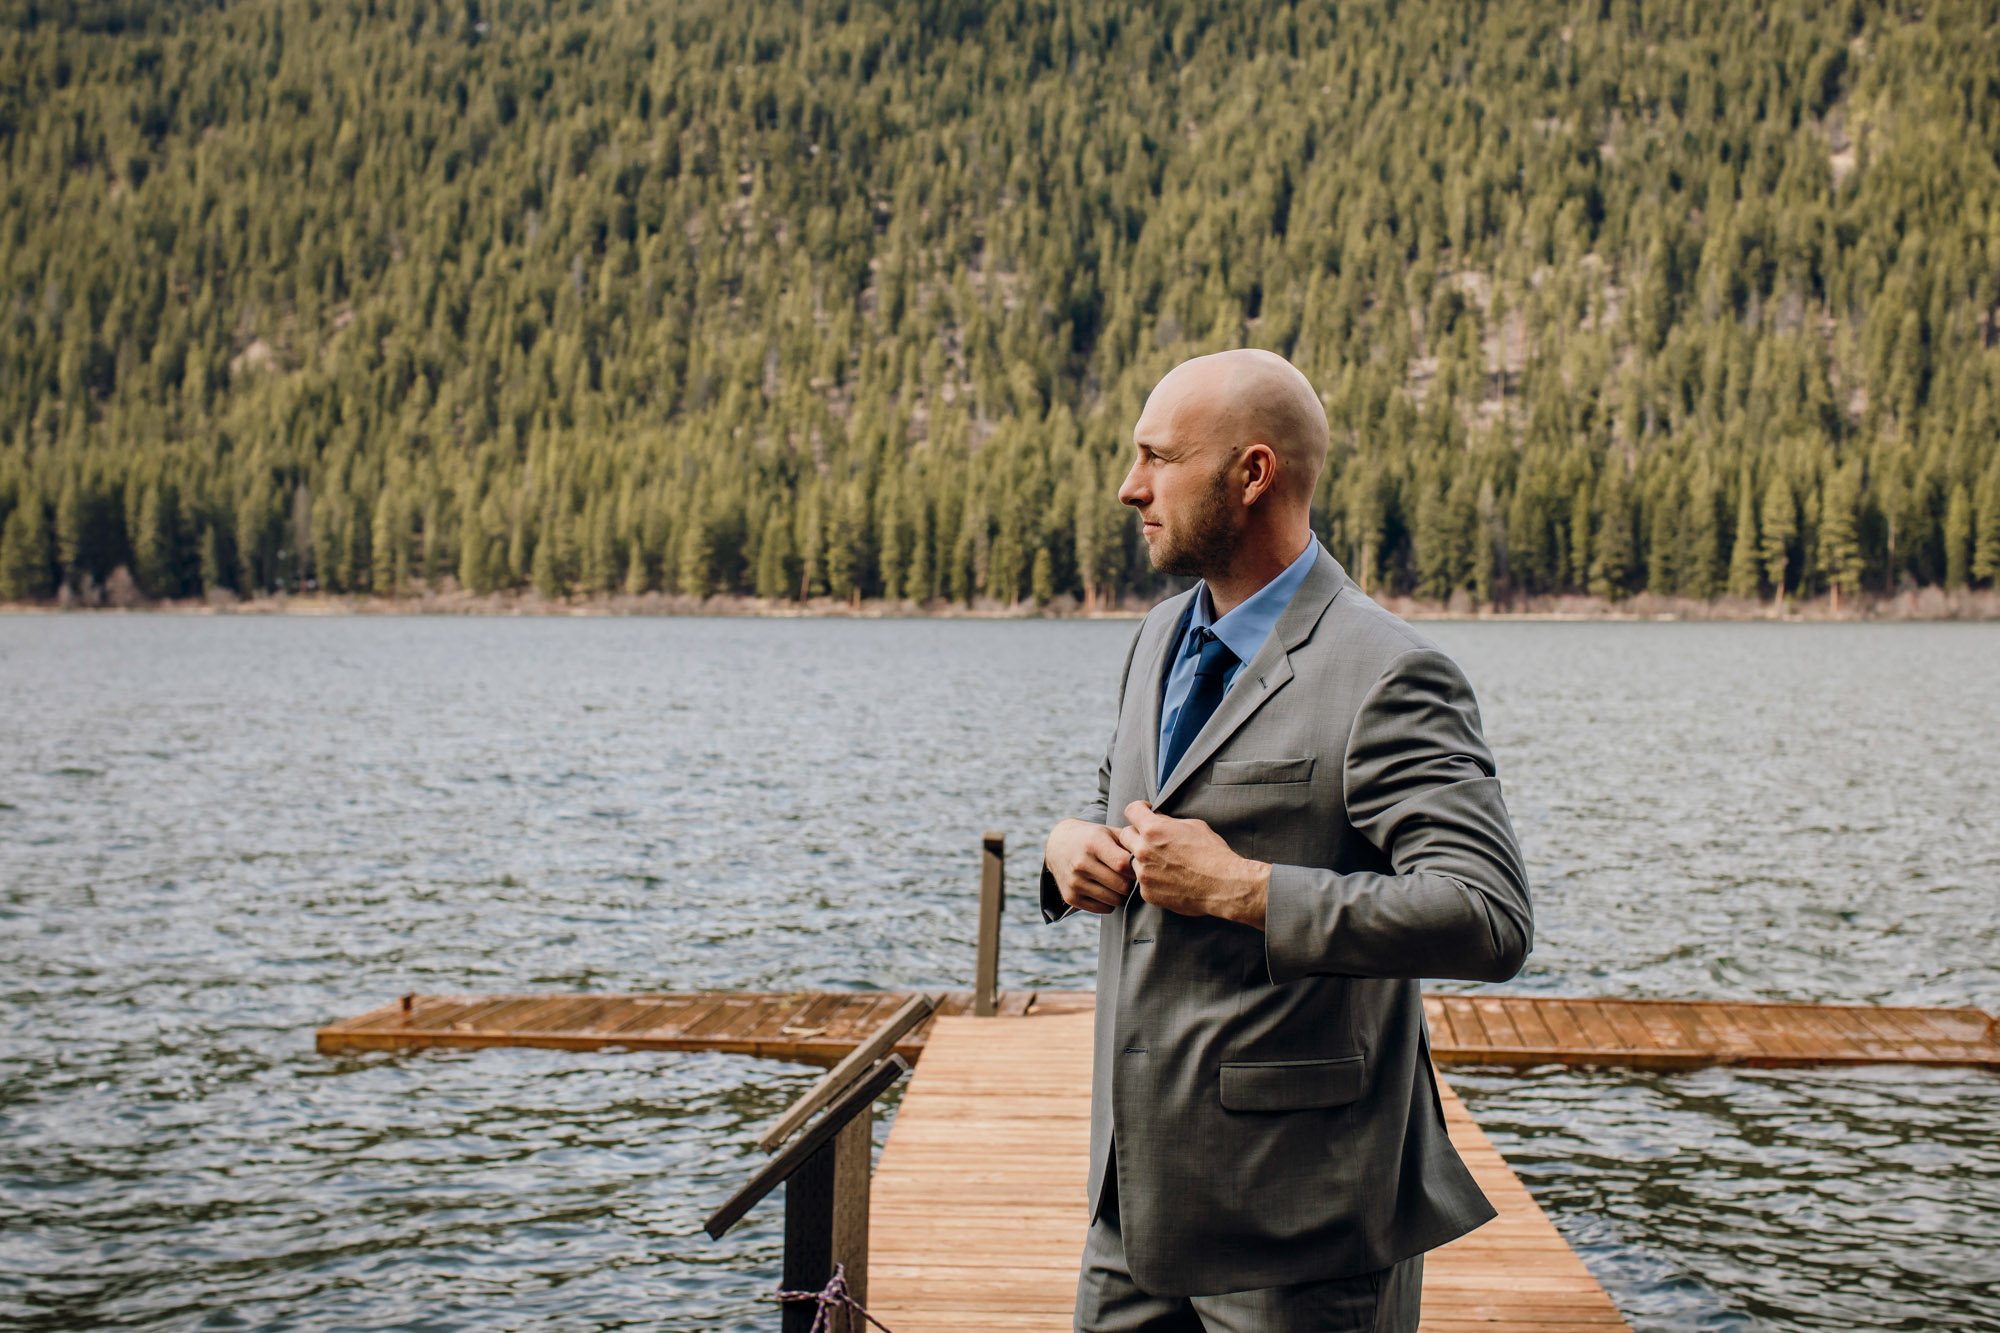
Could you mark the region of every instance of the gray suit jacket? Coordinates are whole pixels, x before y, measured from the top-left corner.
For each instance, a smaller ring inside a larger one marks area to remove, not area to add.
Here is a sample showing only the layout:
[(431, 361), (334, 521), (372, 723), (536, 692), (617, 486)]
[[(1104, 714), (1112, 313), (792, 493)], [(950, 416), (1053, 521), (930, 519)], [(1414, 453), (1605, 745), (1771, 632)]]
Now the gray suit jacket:
[[(1192, 592), (1155, 608), (1140, 629), (1126, 663), (1117, 726), (1084, 818), (1122, 827), (1124, 806), (1141, 798), (1166, 815), (1206, 820), (1238, 854), (1272, 863), (1266, 931), (1213, 918), (1180, 917), (1133, 897), (1100, 922), (1089, 1190), (1093, 1216), (1114, 1159), (1123, 1236), (1132, 1276), (1145, 1290), (1165, 1297), (1216, 1294), (1373, 1272), (1461, 1236), (1495, 1215), (1448, 1141), (1432, 1070), (1418, 977), (1504, 980), (1518, 971), (1532, 942), (1527, 879), (1468, 682), (1441, 650), (1362, 594), (1324, 549), (1291, 604), (1163, 785), (1157, 782), (1159, 720), (1165, 659), (1191, 606)], [(1040, 897), (1049, 920), (1068, 913), (1045, 866)]]

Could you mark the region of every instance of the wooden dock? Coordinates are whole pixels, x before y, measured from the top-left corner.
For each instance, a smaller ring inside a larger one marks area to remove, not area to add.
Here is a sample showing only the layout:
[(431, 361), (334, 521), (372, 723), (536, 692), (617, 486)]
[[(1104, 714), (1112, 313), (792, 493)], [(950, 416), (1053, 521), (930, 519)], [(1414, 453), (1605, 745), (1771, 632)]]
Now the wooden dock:
[[(1083, 1013), (1014, 1019), (943, 1018), (935, 1021), (923, 1062), (902, 1102), (874, 1179), (869, 1251), (870, 1311), (898, 1333), (1068, 1333), (1084, 1233), (1092, 1021)], [(1627, 1328), (1616, 1309), (1448, 1088), (1443, 1094), (1450, 1136), (1500, 1216), (1426, 1259), (1423, 1330), (1427, 1333), (1586, 1333)]]
[[(1069, 1329), (1084, 1228), (1094, 996), (1088, 992), (988, 992), (993, 1017), (975, 1017), (970, 993), (946, 994), (928, 1019), (925, 1000), (890, 1022), (912, 996), (888, 992), (404, 996), (401, 1000), (319, 1030), (317, 1048), (328, 1053), (437, 1047), (527, 1046), (569, 1049), (708, 1050), (819, 1064), (887, 1060), (887, 1046), (917, 1068), (869, 1191), (863, 1167), (856, 1254), (865, 1254), (868, 1307), (896, 1333), (1052, 1333)], [(1461, 1066), (1621, 1066), (1667, 1070), (1722, 1064), (1766, 1067), (1887, 1062), (2000, 1069), (2000, 1024), (1981, 1010), (1587, 999), (1476, 993), (1425, 996), (1436, 1063)], [(1442, 1090), (1450, 1136), (1500, 1216), (1426, 1259), (1423, 1328), (1428, 1333), (1585, 1333), (1626, 1328), (1616, 1309), (1447, 1087)], [(793, 1263), (788, 1185), (787, 1272)]]
[[(1552, 1064), (1673, 1070), (1715, 1065), (1762, 1067), (1884, 1063), (2000, 1069), (2000, 1023), (1979, 1009), (1592, 999), (1477, 993), (1425, 996), (1435, 1061), (1442, 1066), (1533, 1067)], [(573, 995), (416, 995), (318, 1030), (317, 1047), (323, 1053), (447, 1046), (524, 1046), (569, 1049), (708, 1050), (824, 1065), (834, 1065), (909, 998), (905, 993), (878, 992), (717, 993)], [(1002, 992), (997, 1009), (1002, 1017), (1050, 1017), (1092, 1010), (1091, 992)], [(924, 1051), (931, 1023), (914, 1029), (895, 1049), (913, 1064)], [(949, 1018), (970, 1011), (971, 995), (947, 994), (939, 1013)]]

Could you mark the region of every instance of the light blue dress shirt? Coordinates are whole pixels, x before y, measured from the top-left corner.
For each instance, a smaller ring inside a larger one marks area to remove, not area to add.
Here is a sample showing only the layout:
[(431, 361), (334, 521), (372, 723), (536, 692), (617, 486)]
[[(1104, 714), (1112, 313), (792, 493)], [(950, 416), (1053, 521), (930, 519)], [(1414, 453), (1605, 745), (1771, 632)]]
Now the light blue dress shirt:
[(1164, 768), (1166, 741), (1191, 692), (1200, 653), (1193, 631), (1209, 627), (1239, 660), (1225, 675), (1225, 697), (1244, 667), (1262, 647), (1317, 559), (1322, 544), (1315, 537), (1284, 571), (1218, 620), (1214, 617), (1212, 600), (1205, 581), (1198, 586), (1163, 689), (1158, 751), (1163, 767), (1157, 778), (1162, 786), (1170, 775)]

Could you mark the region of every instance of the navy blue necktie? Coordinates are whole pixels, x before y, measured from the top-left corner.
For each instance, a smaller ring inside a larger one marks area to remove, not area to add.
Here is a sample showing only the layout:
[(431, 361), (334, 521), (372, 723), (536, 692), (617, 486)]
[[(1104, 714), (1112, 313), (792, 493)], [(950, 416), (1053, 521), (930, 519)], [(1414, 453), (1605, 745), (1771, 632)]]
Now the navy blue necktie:
[(1165, 742), (1162, 773), (1171, 776), (1186, 750), (1218, 707), (1226, 690), (1228, 673), (1240, 660), (1207, 626), (1192, 631), (1200, 646), (1200, 654), (1190, 691)]

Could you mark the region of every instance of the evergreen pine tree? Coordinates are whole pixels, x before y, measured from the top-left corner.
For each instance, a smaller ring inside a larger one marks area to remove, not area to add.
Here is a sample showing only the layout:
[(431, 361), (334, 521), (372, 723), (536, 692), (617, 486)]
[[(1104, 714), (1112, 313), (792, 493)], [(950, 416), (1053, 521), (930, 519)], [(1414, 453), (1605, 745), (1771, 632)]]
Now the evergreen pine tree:
[(864, 503), (860, 479), (856, 478), (840, 489), (826, 537), (826, 573), (828, 592), (840, 600), (857, 601), (861, 595), (864, 535), (861, 511)]
[(821, 486), (814, 484), (809, 486), (796, 512), (796, 548), (800, 565), (798, 599), (805, 600), (827, 592), (825, 577), (825, 532)]
[(507, 532), (505, 585), (516, 588), (531, 580), (532, 572), (531, 536), (521, 500), (517, 497), (514, 503), (514, 513)]
[(1586, 477), (1578, 483), (1573, 494), (1568, 526), (1570, 554), (1569, 586), (1578, 591), (1588, 590), (1591, 580), (1591, 532), (1593, 510), (1590, 479)]
[(1541, 485), (1522, 476), (1517, 478), (1507, 515), (1506, 534), (1511, 556), (1511, 581), (1517, 590), (1532, 593), (1542, 591), (1553, 581), (1550, 576), (1551, 558), (1548, 516), (1545, 507), (1545, 497)]
[(677, 559), (679, 589), (685, 595), (704, 599), (715, 592), (713, 536), (699, 500), (690, 506), (681, 526), (681, 539)]
[(493, 590), (491, 541), (474, 515), (468, 515), (468, 522), (461, 528), (460, 557), (457, 574), (461, 587), (476, 595), (486, 595)]
[(1678, 478), (1669, 477), (1664, 484), (1657, 487), (1650, 507), (1646, 561), (1646, 589), (1658, 596), (1672, 595), (1679, 587), (1683, 576), (1678, 564), (1681, 544), (1680, 529), (1687, 517), (1686, 501), (1678, 492)]
[(1797, 506), (1790, 487), (1782, 476), (1774, 475), (1767, 486), (1759, 519), (1761, 538), (1760, 556), (1765, 576), (1775, 589), (1777, 602), (1783, 603), (1787, 595), (1788, 570), (1792, 555), (1792, 542), (1798, 531)]
[(346, 560), (344, 549), (345, 540), (346, 498), (336, 489), (311, 502), (307, 512), (312, 550), (310, 566), (319, 589), (324, 592), (340, 592), (349, 590), (342, 573)]
[(396, 597), (403, 591), (399, 576), (407, 573), (408, 561), (404, 549), (403, 523), (398, 512), (399, 505), (392, 492), (386, 489), (377, 495), (371, 518), (371, 587), (378, 596)]
[(55, 525), (57, 556), (63, 579), (73, 587), (81, 584), (85, 537), (82, 495), (76, 477), (72, 474), (65, 477), (58, 499)]
[[(294, 484), (287, 533), (286, 548), (289, 552), (292, 566), (291, 580), (294, 590), (305, 591), (309, 580), (315, 577), (313, 558), (314, 546), (314, 529), (310, 491), (303, 481)], [(436, 499), (431, 499), (431, 521), (426, 524), (426, 541), (428, 546), (434, 526)]]
[(200, 551), (200, 576), (204, 590), (212, 593), (224, 588), (230, 583), (222, 548), (222, 539), (219, 530), (213, 523), (203, 529)]
[(1698, 465), (1689, 486), (1684, 534), (1683, 557), (1679, 564), (1679, 589), (1682, 595), (1706, 601), (1720, 591), (1722, 562), (1720, 545), (1721, 537), (1714, 473), (1705, 456)]
[(537, 527), (531, 561), (531, 584), (535, 592), (544, 599), (557, 600), (567, 596), (570, 585), (566, 547), (566, 516), (563, 508), (552, 499), (545, 508)]
[(1857, 509), (1859, 488), (1858, 463), (1829, 470), (1823, 484), (1822, 511), (1819, 533), (1820, 565), (1828, 580), (1834, 607), (1838, 610), (1842, 597), (1851, 598), (1859, 594), (1864, 567)]
[(276, 575), (273, 513), (274, 499), (268, 475), (261, 475), (241, 493), (234, 511), (235, 545), (239, 563), (239, 590), (245, 593), (255, 593), (269, 590), (274, 586)]
[(907, 497), (910, 540), (908, 569), (903, 583), (906, 597), (921, 604), (934, 600), (938, 595), (935, 558), (936, 532), (932, 507), (912, 492)]
[(359, 495), (350, 495), (342, 524), (345, 535), (345, 553), (341, 574), (342, 586), (349, 591), (358, 591), (367, 588), (372, 561), (371, 528), (367, 506)]
[(639, 540), (628, 542), (627, 564), (623, 579), (623, 589), (629, 596), (641, 596), (647, 591), (651, 579), (643, 545)]
[(1424, 485), (1418, 500), (1413, 535), (1416, 554), (1417, 590), (1420, 596), (1436, 601), (1443, 601), (1450, 595), (1453, 560), (1446, 516), (1447, 505), (1440, 488), (1435, 485)]
[(952, 556), (948, 570), (947, 587), (952, 599), (970, 606), (978, 586), (975, 566), (977, 539), (975, 529), (984, 530), (984, 518), (978, 516), (974, 506), (968, 504), (965, 508), (963, 521), (956, 541), (952, 549)]
[(172, 596), (169, 580), (172, 558), (171, 539), (158, 485), (142, 486), (137, 519), (133, 534), (133, 573), (142, 592), (150, 598), (163, 598)]
[(879, 545), (875, 564), (880, 580), (880, 595), (887, 600), (898, 600), (904, 595), (903, 580), (906, 569), (904, 514), (900, 473), (892, 470), (877, 489), (875, 528)]
[(1761, 547), (1754, 493), (1749, 472), (1746, 468), (1738, 487), (1739, 502), (1728, 576), (1728, 592), (1730, 596), (1746, 600), (1757, 598), (1760, 590), (1759, 564)]
[(1503, 560), (1504, 533), (1499, 526), (1497, 501), (1491, 477), (1481, 479), (1473, 529), (1470, 578), (1476, 602), (1481, 605), (1491, 605), (1495, 602), (1496, 587)]
[(392, 580), (391, 585), (397, 596), (410, 589), (414, 572), (414, 545), (408, 525), (407, 515), (401, 515), (397, 524)]
[(1606, 468), (1600, 481), (1597, 499), (1598, 527), (1592, 539), (1589, 590), (1595, 596), (1614, 601), (1625, 594), (1634, 565), (1633, 519), (1623, 466), (1614, 459)]
[(1106, 555), (1105, 526), (1100, 516), (1099, 476), (1094, 455), (1086, 448), (1079, 461), (1071, 522), (1078, 577), (1082, 589), (1085, 612), (1093, 612), (1097, 609), (1098, 589), (1105, 576), (1104, 568)]
[(1943, 528), (1943, 540), (1945, 560), (1945, 588), (1956, 590), (1967, 586), (1974, 538), (1972, 500), (1967, 488), (1961, 483), (1954, 486), (1949, 495)]
[(460, 523), (460, 554), (457, 575), (460, 586), (476, 595), (486, 595), (492, 591), (495, 583), (492, 567), (494, 553), (491, 548), (491, 538), (485, 528), (481, 508), (468, 497)]
[(1975, 546), (1971, 567), (1972, 576), (1990, 586), (2000, 586), (2000, 454), (1989, 467), (1980, 484)]
[(774, 512), (767, 517), (762, 531), (756, 567), (755, 588), (757, 596), (769, 600), (778, 600), (792, 597), (798, 591), (791, 570), (791, 524), (788, 516), (781, 512)]
[(49, 535), (39, 499), (25, 497), (10, 511), (0, 532), (0, 600), (17, 601), (46, 596), (53, 588)]
[(616, 542), (614, 526), (615, 514), (611, 496), (600, 494), (591, 497), (584, 516), (587, 536), (583, 557), (583, 587), (586, 592), (609, 592), (615, 588), (621, 572), (617, 559)]

